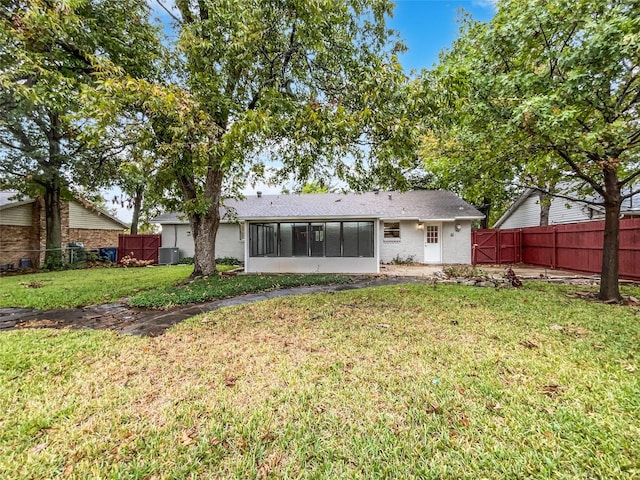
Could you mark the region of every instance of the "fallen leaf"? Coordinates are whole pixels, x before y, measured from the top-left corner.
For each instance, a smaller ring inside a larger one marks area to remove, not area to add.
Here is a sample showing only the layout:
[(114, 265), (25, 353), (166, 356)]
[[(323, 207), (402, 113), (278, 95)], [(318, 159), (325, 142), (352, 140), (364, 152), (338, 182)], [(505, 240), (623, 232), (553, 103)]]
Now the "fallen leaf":
[(276, 454), (274, 453), (259, 467), (257, 476), (261, 479), (266, 478), (276, 466), (280, 464), (282, 458), (281, 454)]
[(74, 465), (72, 464), (68, 464), (64, 470), (63, 472), (63, 476), (66, 477), (70, 476), (72, 473), (74, 469)]
[(390, 328), (390, 324), (380, 323), (375, 325), (378, 328), (382, 328), (386, 329)]
[(635, 372), (636, 370), (636, 366), (631, 364), (626, 364), (628, 365), (625, 365), (624, 369), (629, 372)]
[(440, 406), (434, 403), (430, 403), (428, 407), (424, 411), (428, 414), (436, 413), (434, 414), (441, 414), (442, 412), (442, 410)]
[(238, 378), (234, 376), (227, 376), (225, 379), (225, 386), (230, 387), (232, 387), (236, 385)]
[(190, 431), (184, 431), (180, 436), (180, 443), (184, 446), (188, 446), (193, 444), (196, 443), (192, 436), (194, 432)]
[(523, 346), (530, 349), (536, 349), (540, 347), (536, 344), (536, 343), (529, 340), (524, 340), (519, 343)]
[(486, 405), (486, 406), (488, 410), (493, 411), (498, 411), (502, 410), (503, 407), (498, 403), (491, 403), (491, 402)]
[(469, 419), (465, 417), (461, 417), (459, 420), (459, 423), (464, 426), (467, 427), (470, 425), (470, 421)]
[(544, 392), (543, 393), (547, 395), (552, 396), (563, 391), (567, 390), (567, 387), (555, 384), (548, 384), (550, 385), (545, 385), (540, 389)]
[(35, 454), (39, 453), (48, 447), (48, 443), (40, 443), (34, 447), (28, 452), (31, 454)]

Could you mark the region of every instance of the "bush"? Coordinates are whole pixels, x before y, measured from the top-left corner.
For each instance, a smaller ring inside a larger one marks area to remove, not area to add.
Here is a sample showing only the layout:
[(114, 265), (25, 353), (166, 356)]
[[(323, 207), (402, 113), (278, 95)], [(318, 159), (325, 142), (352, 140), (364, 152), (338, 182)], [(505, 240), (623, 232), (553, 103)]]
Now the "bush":
[(217, 259), (216, 260), (216, 264), (225, 265), (241, 265), (242, 262), (238, 259), (233, 257), (225, 257)]
[(184, 257), (179, 259), (178, 264), (194, 264), (194, 258), (192, 257)]
[(484, 272), (470, 265), (464, 265), (448, 265), (444, 266), (442, 270), (445, 275), (449, 278), (465, 278), (480, 277), (485, 276)]
[(398, 265), (412, 265), (416, 263), (415, 258), (415, 256), (411, 255), (410, 255), (405, 258), (402, 257), (398, 254), (392, 259), (391, 264)]

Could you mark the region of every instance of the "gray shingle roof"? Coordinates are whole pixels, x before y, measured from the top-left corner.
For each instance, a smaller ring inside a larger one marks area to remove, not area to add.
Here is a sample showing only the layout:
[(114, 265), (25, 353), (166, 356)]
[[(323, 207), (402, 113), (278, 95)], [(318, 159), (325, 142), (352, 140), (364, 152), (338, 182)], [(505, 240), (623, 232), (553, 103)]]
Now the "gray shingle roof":
[[(387, 192), (307, 194), (250, 196), (242, 200), (227, 200), (221, 211), (224, 221), (233, 221), (232, 215), (226, 215), (228, 211), (234, 212), (239, 220), (312, 219), (347, 218), (414, 219), (425, 221), (464, 219), (482, 219), (483, 214), (451, 192), (439, 190), (417, 190), (405, 192)], [(182, 214), (167, 213), (155, 217), (152, 222), (162, 224), (185, 224), (189, 221)]]

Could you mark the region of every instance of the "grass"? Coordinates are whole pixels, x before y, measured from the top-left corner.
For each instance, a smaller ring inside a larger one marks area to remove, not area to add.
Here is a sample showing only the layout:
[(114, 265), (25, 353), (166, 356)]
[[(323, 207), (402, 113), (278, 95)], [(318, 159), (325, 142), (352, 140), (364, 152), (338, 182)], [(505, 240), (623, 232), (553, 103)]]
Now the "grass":
[(134, 268), (100, 268), (52, 272), (0, 277), (0, 307), (17, 307), (43, 309), (68, 308), (107, 303), (150, 289), (163, 288), (186, 280), (194, 269), (191, 265), (177, 265), (175, 266), (161, 266)]
[[(0, 470), (5, 478), (398, 478), (474, 479), (479, 478), (637, 478), (640, 474), (639, 308), (598, 304), (566, 296), (573, 288), (532, 283), (517, 291), (416, 284), (278, 299), (219, 310), (184, 322), (161, 337), (142, 338), (90, 331), (28, 330), (0, 333)], [(638, 288), (625, 292), (638, 296)]]
[(198, 303), (250, 293), (266, 291), (276, 289), (312, 285), (337, 284), (350, 282), (352, 278), (342, 275), (310, 274), (312, 275), (244, 275), (225, 277), (216, 276), (195, 280), (186, 285), (172, 286), (161, 289), (157, 289), (137, 294), (129, 300), (129, 304), (136, 307), (154, 308), (193, 303)]

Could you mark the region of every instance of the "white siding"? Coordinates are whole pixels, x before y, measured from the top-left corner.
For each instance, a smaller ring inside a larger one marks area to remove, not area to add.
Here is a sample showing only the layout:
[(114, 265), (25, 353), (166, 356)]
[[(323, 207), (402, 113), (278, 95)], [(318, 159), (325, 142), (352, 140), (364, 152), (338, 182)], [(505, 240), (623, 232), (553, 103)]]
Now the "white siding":
[(379, 222), (379, 234), (378, 239), (380, 246), (380, 259), (382, 263), (391, 263), (395, 257), (399, 257), (404, 260), (409, 257), (413, 257), (414, 261), (421, 263), (424, 261), (424, 231), (418, 228), (418, 221), (400, 221), (400, 239), (384, 239), (384, 222)]
[(244, 241), (240, 239), (240, 225), (233, 223), (227, 223), (223, 224), (220, 224), (217, 234), (216, 241), (216, 258), (231, 257), (243, 261), (244, 259)]
[(245, 269), (246, 272), (257, 273), (265, 272), (282, 273), (378, 273), (378, 260), (374, 257), (361, 258), (347, 257), (249, 257)]
[(596, 213), (591, 219), (589, 212), (590, 210), (586, 203), (574, 202), (558, 198), (554, 198), (551, 203), (549, 215), (549, 224), (561, 224), (568, 223), (583, 222), (598, 219), (599, 217)]
[[(195, 253), (195, 248), (190, 225), (186, 224), (163, 224), (161, 234), (162, 242), (162, 247), (178, 247), (180, 251), (180, 258), (193, 257)], [(233, 257), (242, 261), (244, 258), (244, 242), (239, 240), (239, 224), (220, 224), (217, 234), (216, 241), (216, 258), (229, 257)]]
[(30, 226), (32, 225), (32, 218), (33, 206), (31, 203), (20, 205), (0, 210), (0, 225)]
[[(586, 204), (567, 200), (559, 198), (552, 198), (549, 216), (549, 224), (559, 224), (581, 222), (598, 219), (598, 214), (590, 218), (590, 209)], [(540, 222), (540, 206), (538, 194), (533, 194), (528, 197), (505, 221), (499, 228), (504, 229), (519, 228), (539, 226)]]
[[(471, 264), (471, 221), (466, 221), (460, 221), (443, 223), (441, 238), (443, 243), (442, 248), (442, 261), (446, 264)], [(461, 225), (461, 229), (458, 233), (455, 229), (456, 224)]]
[(192, 236), (191, 235), (191, 229), (189, 225), (179, 224), (166, 224), (162, 226), (161, 238), (162, 240), (162, 247), (178, 247), (180, 251), (180, 258), (189, 257), (193, 257), (195, 249)]
[(502, 229), (521, 228), (539, 225), (540, 213), (540, 207), (538, 197), (537, 195), (530, 195), (505, 221), (499, 228)]
[(122, 226), (108, 217), (97, 212), (86, 208), (79, 204), (73, 201), (69, 203), (69, 228), (86, 229), (111, 230), (125, 230)]

